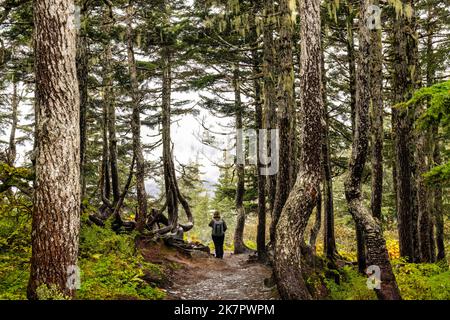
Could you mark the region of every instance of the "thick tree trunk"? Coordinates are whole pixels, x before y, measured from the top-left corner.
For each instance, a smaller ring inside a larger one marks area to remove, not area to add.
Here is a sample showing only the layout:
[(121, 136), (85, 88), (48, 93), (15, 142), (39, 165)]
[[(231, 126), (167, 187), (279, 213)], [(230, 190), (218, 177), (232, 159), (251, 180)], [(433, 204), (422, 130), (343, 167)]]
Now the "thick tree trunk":
[(36, 96), (37, 113), (36, 124), (37, 151), (36, 158), (36, 173), (33, 218), (31, 271), (27, 295), (31, 299), (38, 299), (38, 288), (45, 286), (52, 288), (69, 297), (74, 295), (75, 289), (76, 270), (79, 241), (80, 211), (80, 147), (79, 96), (76, 69), (76, 31), (73, 25), (72, 1), (60, 0), (37, 0), (34, 4)]
[[(245, 191), (245, 176), (244, 178), (245, 171), (245, 167), (244, 163), (245, 159), (245, 148), (237, 150), (236, 165), (236, 173), (237, 181), (235, 202), (237, 215), (236, 226), (234, 236), (234, 254), (240, 254), (246, 252), (248, 248), (245, 246), (244, 239), (245, 220), (246, 220), (244, 204), (243, 203), (243, 199)], [(240, 72), (238, 63), (236, 63), (234, 67), (233, 78), (233, 85), (235, 96), (236, 129), (238, 132), (243, 129), (243, 113), (241, 100), (240, 77)], [(244, 138), (242, 134), (237, 134), (237, 146), (244, 146)]]
[(296, 159), (292, 159), (293, 137), (291, 137), (292, 131), (292, 123), (295, 117), (294, 69), (293, 68), (293, 24), (291, 10), (288, 1), (280, 1), (280, 10), (279, 43), (278, 51), (279, 71), (277, 94), (278, 115), (277, 113), (279, 136), (279, 155), (278, 159), (279, 169), (277, 176), (276, 193), (270, 230), (270, 238), (272, 243), (275, 237), (278, 220), (289, 195), (291, 188), (291, 183), (290, 178), (292, 174), (291, 167)]
[(359, 49), (357, 77), (356, 113), (355, 130), (348, 176), (345, 182), (345, 193), (349, 209), (356, 223), (363, 230), (365, 243), (367, 250), (367, 264), (370, 266), (376, 266), (380, 268), (381, 274), (381, 288), (375, 290), (379, 299), (388, 300), (401, 299), (387, 251), (381, 228), (379, 224), (364, 206), (363, 202), (362, 187), (362, 180), (363, 172), (367, 156), (370, 129), (369, 122), (370, 88), (370, 32), (366, 24), (367, 14), (367, 9), (371, 2), (370, 0), (360, 0), (360, 14), (362, 18), (359, 21)]
[(133, 11), (132, 4), (130, 1), (127, 11), (127, 51), (128, 65), (130, 77), (132, 104), (132, 117), (131, 124), (133, 139), (133, 152), (136, 164), (136, 188), (138, 207), (136, 218), (136, 228), (139, 232), (143, 232), (146, 226), (147, 210), (147, 196), (145, 188), (145, 162), (142, 148), (141, 139), (140, 102), (138, 92), (138, 86), (137, 71), (134, 50), (132, 26), (133, 16)]
[[(300, 4), (301, 36), (301, 46), (300, 77), (301, 81), (300, 94), (301, 111), (303, 116), (302, 127), (302, 140), (301, 165), (296, 182), (283, 209), (278, 223), (276, 227), (274, 272), (281, 297), (285, 299), (311, 299), (311, 294), (306, 287), (302, 272), (302, 256), (300, 248), (303, 243), (303, 237), (310, 215), (317, 204), (322, 177), (321, 154), (321, 148), (316, 148), (322, 144), (323, 111), (321, 65), (321, 35), (320, 0), (301, 0)], [(280, 4), (283, 13), (281, 18), (286, 29), (292, 29), (291, 14), (288, 1), (284, 0)], [(281, 58), (284, 64), (285, 77), (287, 70), (292, 70), (292, 59), (286, 63), (286, 56), (282, 54)], [(283, 101), (284, 105), (278, 106), (287, 111), (291, 101), (289, 97)], [(283, 42), (289, 40), (283, 37)]]
[[(397, 213), (400, 251), (401, 256), (409, 259), (412, 261), (417, 261), (417, 231), (414, 220), (417, 218), (415, 203), (413, 180), (413, 166), (414, 162), (413, 153), (413, 145), (411, 137), (412, 123), (412, 116), (406, 110), (392, 109), (393, 122), (396, 174)], [(395, 21), (393, 26), (394, 32), (394, 73), (393, 80), (394, 102), (396, 103), (406, 101), (410, 98), (415, 88), (415, 81), (416, 77), (415, 73), (417, 61), (417, 41), (415, 38), (415, 21), (401, 15)], [(402, 0), (403, 4), (413, 5), (413, 0)]]

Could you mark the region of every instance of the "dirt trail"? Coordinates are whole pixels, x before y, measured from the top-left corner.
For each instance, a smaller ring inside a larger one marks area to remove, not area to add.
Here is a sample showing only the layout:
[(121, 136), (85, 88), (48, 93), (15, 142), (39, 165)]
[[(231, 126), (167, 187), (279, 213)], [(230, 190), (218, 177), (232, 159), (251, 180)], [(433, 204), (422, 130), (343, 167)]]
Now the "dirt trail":
[(194, 257), (188, 260), (184, 260), (181, 268), (174, 273), (172, 279), (173, 284), (167, 289), (168, 299), (187, 300), (270, 300), (277, 299), (276, 288), (269, 288), (264, 285), (264, 279), (271, 277), (271, 269), (264, 265), (254, 262), (249, 262), (249, 254), (235, 255), (227, 252), (223, 260), (205, 256)]

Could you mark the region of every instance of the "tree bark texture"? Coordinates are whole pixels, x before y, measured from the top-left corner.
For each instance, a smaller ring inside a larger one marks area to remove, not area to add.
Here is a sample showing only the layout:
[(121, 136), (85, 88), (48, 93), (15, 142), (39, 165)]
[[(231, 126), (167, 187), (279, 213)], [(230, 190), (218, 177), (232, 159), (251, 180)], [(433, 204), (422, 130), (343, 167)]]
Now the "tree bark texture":
[(36, 172), (32, 230), (32, 246), (31, 273), (27, 292), (30, 299), (38, 299), (37, 289), (43, 286), (52, 287), (67, 296), (74, 296), (75, 289), (70, 280), (74, 276), (71, 271), (77, 264), (79, 240), (80, 214), (80, 150), (79, 95), (76, 68), (76, 32), (73, 21), (73, 2), (64, 0), (36, 0), (34, 5), (36, 94), (37, 113), (36, 126), (37, 149), (36, 154)]

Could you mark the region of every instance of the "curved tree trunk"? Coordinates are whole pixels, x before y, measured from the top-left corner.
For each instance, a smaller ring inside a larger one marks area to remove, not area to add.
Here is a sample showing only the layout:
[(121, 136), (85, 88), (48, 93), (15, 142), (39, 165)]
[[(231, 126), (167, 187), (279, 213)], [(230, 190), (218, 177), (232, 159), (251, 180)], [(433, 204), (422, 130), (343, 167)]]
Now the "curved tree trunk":
[[(183, 228), (184, 231), (188, 231), (193, 228), (194, 224), (193, 216), (188, 203), (180, 192), (176, 178), (175, 167), (173, 161), (173, 157), (170, 127), (171, 129), (171, 102), (172, 80), (172, 54), (169, 46), (165, 45), (162, 49), (161, 54), (163, 65), (163, 70), (162, 81), (163, 85), (162, 92), (162, 133), (163, 155), (163, 162), (165, 189), (166, 199), (168, 214), (169, 226), (157, 231), (159, 233), (165, 233), (176, 230), (179, 226)], [(178, 220), (179, 219), (178, 206), (178, 200), (183, 208), (188, 219), (187, 224), (180, 224)]]
[[(322, 177), (321, 154), (321, 148), (316, 148), (322, 144), (323, 113), (321, 63), (321, 35), (320, 0), (301, 0), (300, 5), (301, 34), (300, 89), (300, 95), (301, 111), (303, 115), (302, 130), (302, 140), (301, 165), (296, 182), (282, 211), (276, 230), (274, 269), (280, 295), (285, 299), (310, 299), (311, 295), (306, 286), (303, 277), (301, 264), (302, 260), (300, 248), (303, 242), (304, 232), (313, 209), (317, 204)], [(282, 19), (284, 24), (291, 25), (291, 14), (288, 2), (284, 0), (280, 3), (282, 10)], [(287, 99), (283, 108), (287, 108), (290, 99)], [(286, 64), (285, 70), (293, 67)]]
[(370, 79), (370, 32), (366, 23), (366, 19), (368, 15), (367, 8), (371, 4), (371, 0), (360, 0), (360, 14), (362, 18), (359, 22), (359, 48), (357, 77), (356, 114), (355, 130), (352, 149), (352, 154), (349, 166), (349, 173), (345, 183), (345, 193), (349, 209), (357, 225), (362, 229), (367, 250), (367, 265), (379, 267), (381, 272), (381, 288), (375, 290), (379, 299), (388, 300), (392, 300), (401, 299), (386, 247), (381, 228), (379, 224), (365, 207), (363, 203), (362, 186), (362, 177), (367, 155), (369, 139), (369, 129)]
[(76, 267), (79, 243), (80, 209), (80, 148), (79, 95), (76, 68), (76, 31), (73, 25), (73, 1), (61, 0), (36, 0), (34, 6), (36, 97), (37, 112), (36, 125), (37, 148), (35, 189), (32, 230), (32, 248), (31, 271), (27, 294), (30, 299), (39, 299), (37, 289), (43, 286), (52, 287), (67, 296), (73, 296), (75, 292)]

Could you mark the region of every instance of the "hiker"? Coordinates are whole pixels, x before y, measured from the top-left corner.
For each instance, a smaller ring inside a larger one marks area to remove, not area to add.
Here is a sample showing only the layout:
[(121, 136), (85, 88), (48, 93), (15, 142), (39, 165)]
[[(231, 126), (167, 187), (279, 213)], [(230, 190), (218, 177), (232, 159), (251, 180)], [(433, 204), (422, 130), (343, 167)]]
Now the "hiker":
[(227, 229), (227, 226), (225, 222), (221, 217), (219, 212), (218, 211), (214, 211), (213, 218), (210, 223), (209, 225), (212, 229), (212, 238), (214, 243), (215, 249), (215, 254), (216, 258), (223, 259), (224, 252), (223, 248), (225, 236), (225, 233)]

